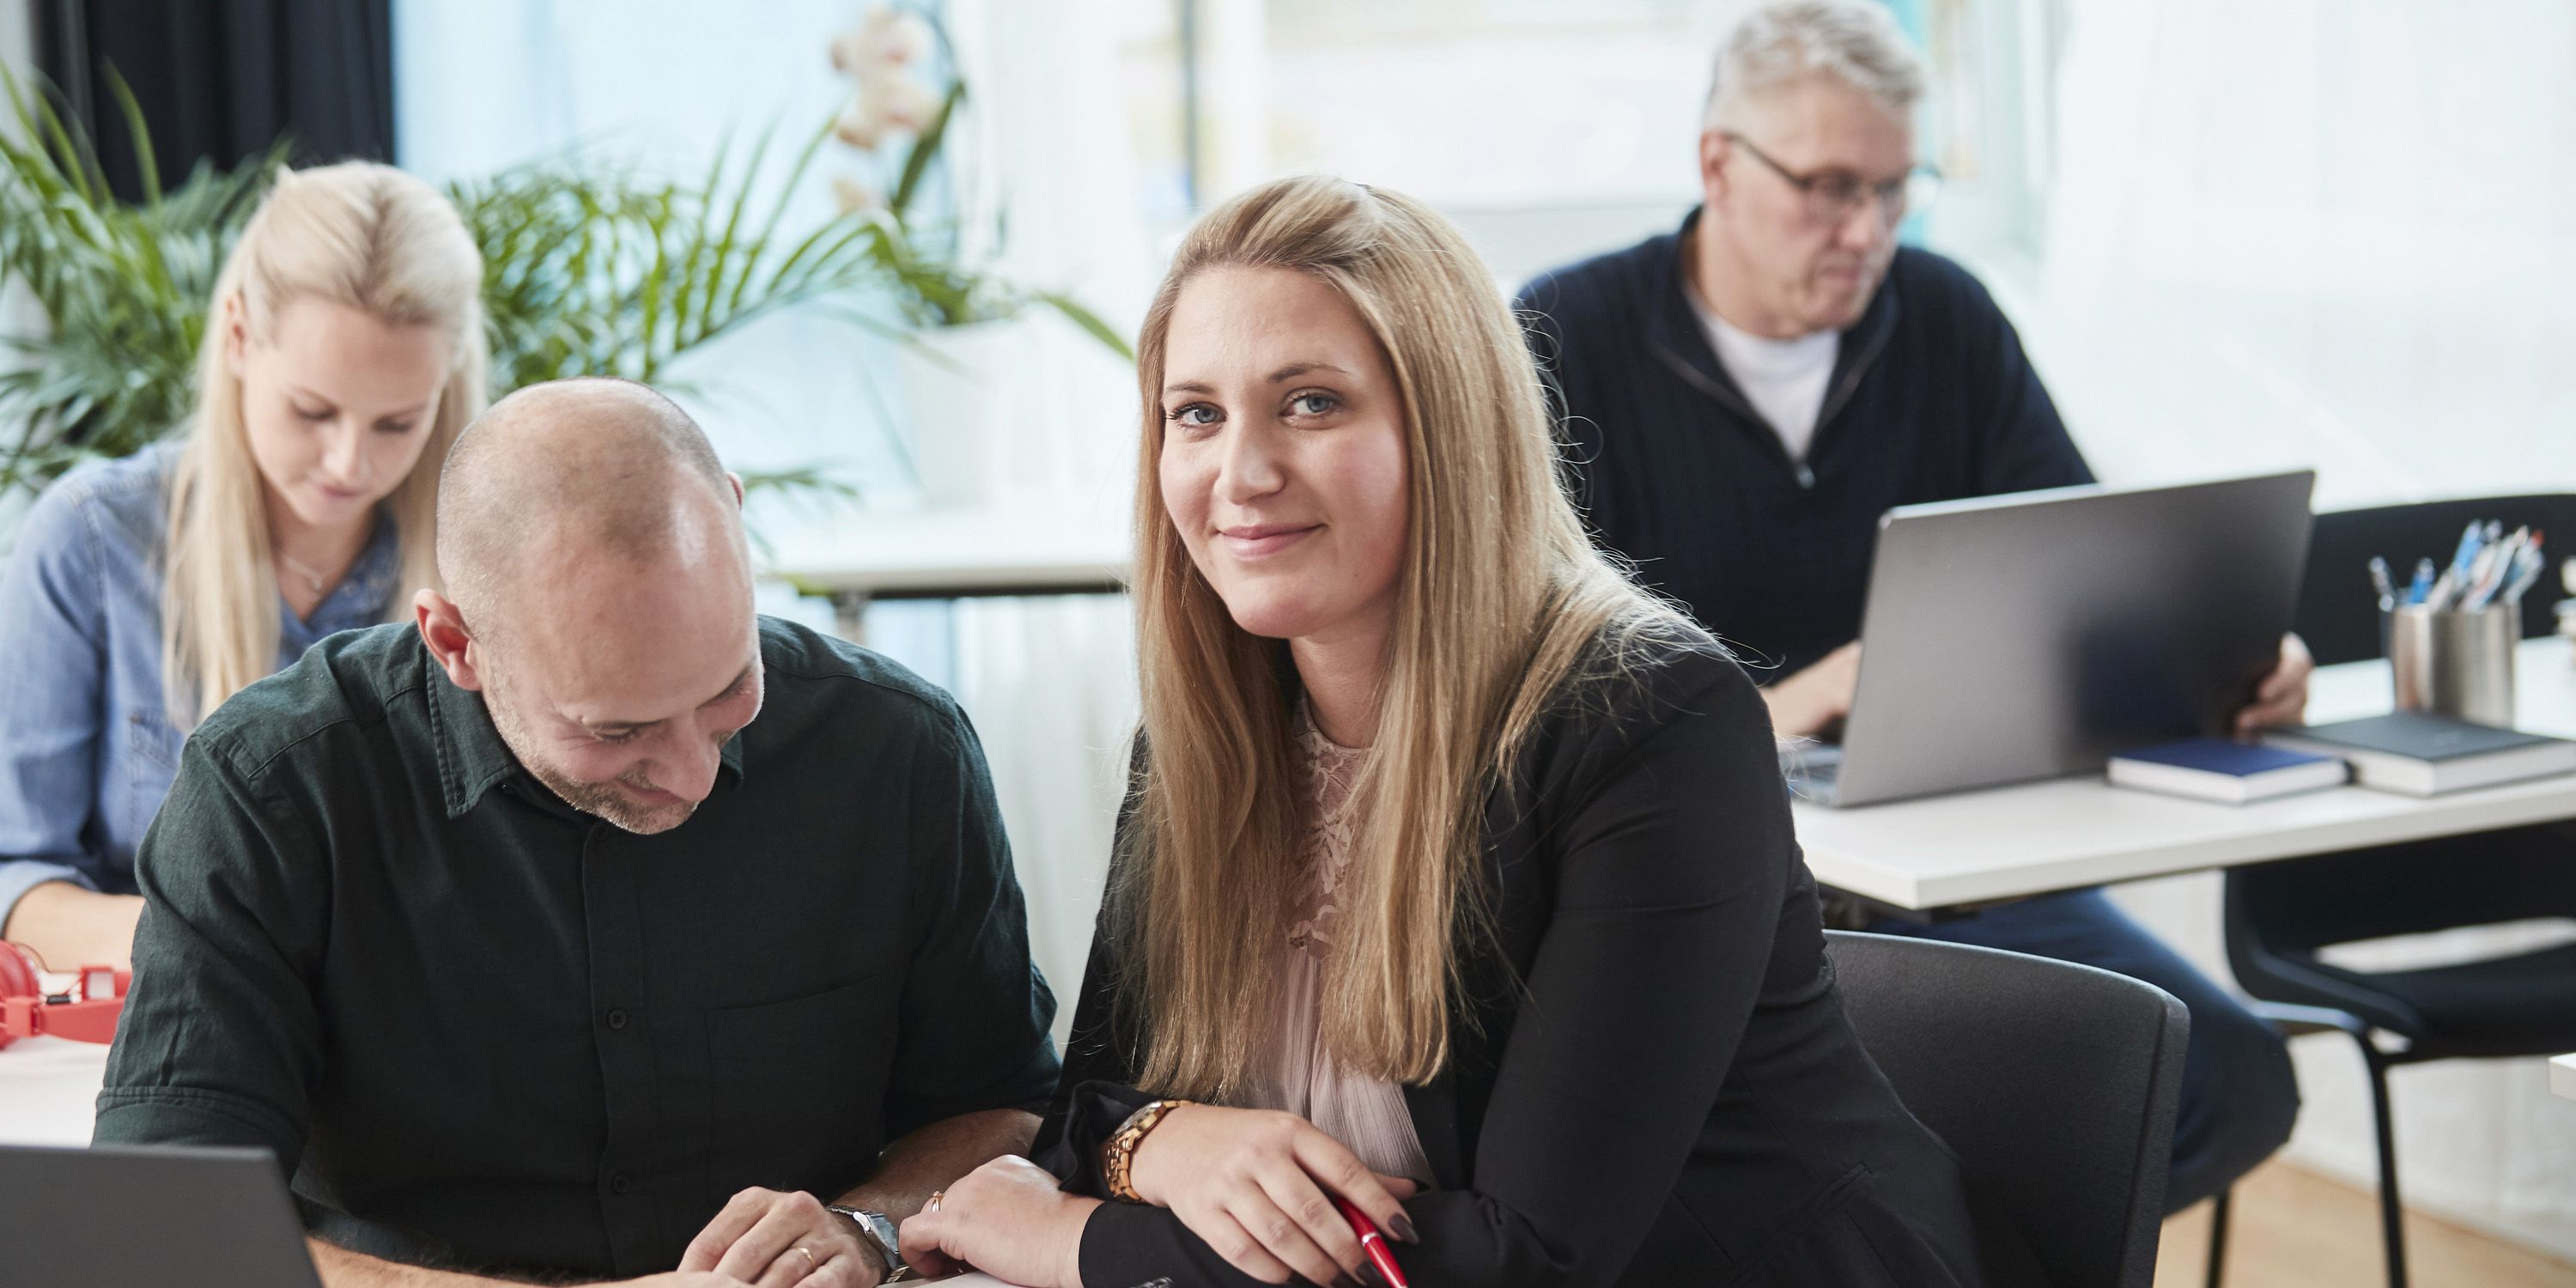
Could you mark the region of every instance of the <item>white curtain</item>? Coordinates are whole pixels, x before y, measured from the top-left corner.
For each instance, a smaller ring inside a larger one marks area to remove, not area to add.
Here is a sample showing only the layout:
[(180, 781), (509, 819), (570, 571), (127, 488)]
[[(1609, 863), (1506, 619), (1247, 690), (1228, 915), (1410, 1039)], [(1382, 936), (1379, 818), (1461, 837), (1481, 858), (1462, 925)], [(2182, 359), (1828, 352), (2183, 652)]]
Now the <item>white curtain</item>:
[(2073, 0), (2055, 92), (2057, 147), (2038, 293), (2026, 316), (2044, 371), (2101, 474), (2126, 480), (2316, 464), (2321, 509), (2406, 499), (2576, 487), (2576, 238), (2575, 207), (2576, 7), (2563, 0), (2165, 1)]
[(1130, 737), (1136, 717), (1132, 616), (1125, 596), (966, 600), (954, 607), (955, 692), (979, 727), (1028, 905), (1032, 955), (1058, 995), (1058, 1040), (1069, 1030), (1103, 888), (1115, 812), (1126, 782)]
[[(2561, 0), (2294, 2), (2072, 0), (2054, 89), (2056, 148), (2039, 260), (2030, 273), (1993, 273), (2081, 444), (2107, 481), (2133, 482), (2315, 465), (2319, 508), (2576, 486), (2576, 164), (2576, 6)], [(2398, 1070), (2392, 1077), (2402, 1184), (2410, 1204), (2576, 1257), (2576, 1111), (2548, 1095), (2543, 1061), (2460, 1061)], [(2367, 1186), (2375, 1175), (2366, 1083), (2348, 1040), (2319, 1037), (2293, 1044), (2305, 1105), (2289, 1156)], [(2121, 889), (2120, 901), (2223, 979), (2217, 879), (2206, 875)], [(2498, 955), (2565, 936), (2563, 924), (2454, 933), (2363, 949), (2358, 965)]]

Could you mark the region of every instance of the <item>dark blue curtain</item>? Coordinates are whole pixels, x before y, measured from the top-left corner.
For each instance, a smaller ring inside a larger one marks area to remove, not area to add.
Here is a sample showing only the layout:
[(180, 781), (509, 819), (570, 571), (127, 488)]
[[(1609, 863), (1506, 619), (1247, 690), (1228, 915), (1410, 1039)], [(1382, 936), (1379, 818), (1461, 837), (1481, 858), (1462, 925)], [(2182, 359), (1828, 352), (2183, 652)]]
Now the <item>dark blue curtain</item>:
[(357, 158), (389, 161), (394, 155), (390, 0), (36, 0), (39, 65), (97, 145), (112, 188), (129, 200), (141, 196), (137, 154), (112, 87), (109, 68), (129, 86), (141, 110), (162, 179), (174, 183), (202, 159), (227, 168), (285, 138), (293, 139), (295, 163), (310, 164)]

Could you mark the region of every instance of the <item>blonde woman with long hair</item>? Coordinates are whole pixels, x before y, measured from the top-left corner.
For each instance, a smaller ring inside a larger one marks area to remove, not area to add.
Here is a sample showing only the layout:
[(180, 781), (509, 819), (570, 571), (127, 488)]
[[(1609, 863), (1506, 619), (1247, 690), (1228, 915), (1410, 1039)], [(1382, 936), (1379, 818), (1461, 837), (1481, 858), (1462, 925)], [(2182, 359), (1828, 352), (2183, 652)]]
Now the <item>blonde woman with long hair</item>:
[(1827, 974), (1814, 887), (1797, 853), (1762, 698), (1722, 648), (1596, 555), (1564, 493), (1536, 371), (1492, 279), (1455, 228), (1417, 201), (1334, 180), (1304, 177), (1265, 185), (1209, 213), (1187, 237), (1143, 324), (1136, 588), (1144, 708), (1136, 774), (1055, 1110), (1040, 1135), (1040, 1158), (987, 1164), (904, 1226), (906, 1253), (932, 1271), (963, 1261), (1024, 1285), (1379, 1281), (1334, 1199), (1363, 1211), (1422, 1285), (2021, 1283), (2028, 1252), (2010, 1235), (1980, 1240), (1954, 1159), (1906, 1112), (1860, 1046)]
[(70, 472), (35, 502), (20, 527), (0, 584), (0, 653), (13, 673), (0, 692), (0, 928), (57, 967), (126, 963), (142, 901), (134, 892), (133, 851), (170, 785), (185, 732), (235, 692), (281, 667), (325, 634), (407, 616), (414, 589), (435, 583), (433, 524), (438, 473), (448, 445), (483, 405), (485, 372), (480, 255), (451, 204), (428, 184), (384, 165), (356, 162), (284, 173), (247, 224), (219, 276), (198, 359), (196, 411), (183, 439)]

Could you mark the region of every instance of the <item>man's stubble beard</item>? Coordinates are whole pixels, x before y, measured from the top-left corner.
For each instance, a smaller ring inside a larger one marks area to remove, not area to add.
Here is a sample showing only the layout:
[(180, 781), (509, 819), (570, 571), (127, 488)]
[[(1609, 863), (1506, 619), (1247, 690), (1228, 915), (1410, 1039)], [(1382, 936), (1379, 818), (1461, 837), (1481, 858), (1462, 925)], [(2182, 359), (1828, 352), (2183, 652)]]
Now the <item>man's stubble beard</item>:
[[(513, 706), (502, 695), (500, 681), (486, 667), (484, 705), (503, 741), (523, 768), (557, 796), (576, 809), (635, 835), (654, 835), (675, 829), (693, 815), (699, 802), (685, 800), (654, 809), (641, 808), (608, 784), (591, 783), (571, 778), (530, 752), (534, 741), (518, 721)], [(647, 784), (628, 782), (639, 790), (654, 790)]]

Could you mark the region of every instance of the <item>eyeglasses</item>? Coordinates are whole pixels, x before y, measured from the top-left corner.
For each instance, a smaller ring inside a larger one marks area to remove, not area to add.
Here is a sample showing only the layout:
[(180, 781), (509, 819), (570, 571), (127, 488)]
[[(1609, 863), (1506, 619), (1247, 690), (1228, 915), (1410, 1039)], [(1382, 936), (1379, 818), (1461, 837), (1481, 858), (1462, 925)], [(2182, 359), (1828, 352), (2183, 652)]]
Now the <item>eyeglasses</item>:
[(1891, 226), (1909, 210), (1924, 210), (1936, 200), (1942, 183), (1940, 171), (1928, 165), (1918, 165), (1899, 177), (1873, 184), (1846, 170), (1828, 170), (1803, 174), (1790, 170), (1739, 133), (1727, 131), (1724, 136), (1772, 170), (1802, 195), (1806, 217), (1816, 225), (1838, 225), (1872, 199)]

